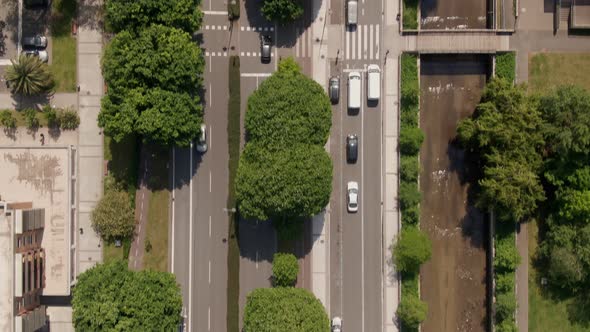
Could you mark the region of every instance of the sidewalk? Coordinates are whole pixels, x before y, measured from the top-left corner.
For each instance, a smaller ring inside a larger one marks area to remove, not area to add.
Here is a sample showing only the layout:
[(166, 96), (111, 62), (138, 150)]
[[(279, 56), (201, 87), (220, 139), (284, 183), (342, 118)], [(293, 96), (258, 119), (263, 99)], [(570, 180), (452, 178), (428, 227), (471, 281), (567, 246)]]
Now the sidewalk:
[(91, 228), (90, 214), (103, 192), (103, 137), (97, 123), (97, 117), (100, 110), (100, 101), (103, 94), (103, 81), (100, 64), (100, 58), (102, 50), (102, 38), (99, 17), (96, 16), (97, 11), (102, 5), (102, 0), (79, 0), (78, 18), (80, 23), (77, 40), (78, 81), (79, 85), (78, 102), (80, 119), (78, 149), (78, 193), (78, 204), (77, 229), (84, 229), (84, 232), (76, 232), (77, 265), (74, 270), (76, 276), (103, 260), (100, 238)]
[(12, 94), (7, 92), (8, 93), (0, 93), (0, 109), (11, 109), (38, 108), (48, 103), (53, 106), (60, 108), (72, 107), (75, 108), (78, 104), (78, 93), (56, 93), (48, 100), (43, 97), (27, 97), (25, 102), (14, 98)]

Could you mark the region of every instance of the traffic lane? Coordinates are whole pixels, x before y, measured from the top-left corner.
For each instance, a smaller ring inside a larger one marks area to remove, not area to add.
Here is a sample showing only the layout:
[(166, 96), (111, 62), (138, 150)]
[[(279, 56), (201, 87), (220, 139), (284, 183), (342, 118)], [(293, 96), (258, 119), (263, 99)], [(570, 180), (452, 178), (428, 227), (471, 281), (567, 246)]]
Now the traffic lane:
[[(240, 57), (242, 72), (255, 73), (271, 73), (275, 70), (276, 64), (276, 51), (274, 27), (265, 27), (267, 31), (251, 31), (243, 30), (239, 31)], [(270, 62), (266, 63), (261, 61), (261, 39), (263, 35), (271, 36), (272, 40), (271, 57)], [(250, 27), (240, 27), (240, 29), (245, 29)]]
[[(343, 121), (346, 114), (344, 90), (341, 88), (340, 95), (340, 100), (338, 104), (332, 106), (332, 126), (330, 136), (330, 154), (332, 159), (334, 172), (332, 183), (332, 192), (330, 200), (330, 247), (329, 251), (330, 255), (330, 303), (331, 317), (342, 316), (342, 273), (341, 269), (342, 253), (342, 217), (343, 213), (342, 208), (344, 205), (343, 201), (345, 198), (343, 183), (343, 170), (345, 162), (345, 147), (343, 125)], [(341, 71), (341, 67), (332, 61), (330, 64), (330, 70), (331, 76), (339, 76), (341, 87), (345, 83)]]
[[(343, 255), (342, 264), (342, 318), (346, 323), (347, 329), (354, 331), (362, 331), (363, 317), (363, 276), (364, 272), (363, 251), (363, 215), (365, 208), (363, 200), (365, 190), (362, 175), (363, 151), (362, 146), (364, 139), (362, 129), (363, 109), (356, 111), (348, 110), (346, 106), (348, 93), (347, 81), (343, 80), (343, 102), (347, 111), (342, 121), (343, 133), (341, 140), (345, 140), (348, 134), (356, 134), (359, 140), (358, 160), (355, 164), (347, 163), (344, 157), (343, 176), (341, 184), (344, 196), (341, 209), (342, 217), (342, 238), (343, 246), (342, 251)], [(357, 213), (347, 213), (347, 185), (348, 181), (356, 181), (359, 186), (359, 206)]]
[(364, 221), (364, 266), (365, 272), (364, 281), (365, 289), (364, 294), (365, 298), (363, 308), (365, 312), (364, 325), (366, 331), (380, 331), (382, 327), (382, 244), (381, 189), (381, 102), (373, 107), (366, 107), (364, 115), (364, 141), (363, 146), (364, 178)]
[(207, 225), (209, 239), (210, 285), (210, 331), (226, 331), (227, 295), (227, 240), (229, 219), (226, 210), (228, 191), (228, 168), (227, 117), (229, 92), (228, 87), (228, 58), (214, 58), (213, 63), (213, 70), (211, 74), (206, 74), (206, 80), (210, 85), (211, 97), (205, 110), (205, 121), (208, 125), (208, 148), (207, 155), (209, 167), (209, 195), (211, 199), (209, 206), (209, 219)]
[(173, 191), (173, 219), (172, 217), (173, 229), (171, 232), (172, 259), (171, 270), (181, 288), (183, 299), (183, 305), (188, 311), (189, 297), (189, 260), (190, 234), (189, 230), (190, 224), (190, 194), (189, 182), (192, 176), (192, 171), (190, 168), (190, 161), (189, 148), (181, 148), (175, 147), (173, 154), (174, 171)]
[[(202, 4), (201, 9), (206, 12), (208, 11), (223, 12), (227, 12), (227, 6), (226, 2), (210, 0), (204, 0)], [(227, 21), (227, 15), (225, 14), (219, 16), (224, 17)]]

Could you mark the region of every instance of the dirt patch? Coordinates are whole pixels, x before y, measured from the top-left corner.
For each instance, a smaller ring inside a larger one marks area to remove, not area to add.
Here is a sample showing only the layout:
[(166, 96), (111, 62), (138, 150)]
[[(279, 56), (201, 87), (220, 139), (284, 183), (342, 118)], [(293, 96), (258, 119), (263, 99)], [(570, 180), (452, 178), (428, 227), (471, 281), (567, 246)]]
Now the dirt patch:
[(487, 26), (486, 12), (487, 4), (486, 0), (463, 1), (459, 0), (423, 0), (421, 3), (421, 29), (485, 29)]
[(456, 135), (456, 126), (460, 120), (471, 115), (480, 99), (488, 68), (487, 57), (466, 55), (447, 56), (421, 56), (421, 98), (420, 125), (425, 134), (425, 140), (421, 150), (420, 159), (421, 164), (420, 187), (422, 193), (421, 212), (421, 227), (430, 237), (433, 247), (433, 257), (421, 268), (421, 298), (428, 303), (429, 311), (426, 321), (422, 324), (422, 331), (428, 332), (433, 331), (485, 331), (486, 321), (486, 269), (485, 228), (482, 213), (471, 205), (472, 194), (469, 194), (473, 176), (470, 172), (464, 151), (452, 143)]

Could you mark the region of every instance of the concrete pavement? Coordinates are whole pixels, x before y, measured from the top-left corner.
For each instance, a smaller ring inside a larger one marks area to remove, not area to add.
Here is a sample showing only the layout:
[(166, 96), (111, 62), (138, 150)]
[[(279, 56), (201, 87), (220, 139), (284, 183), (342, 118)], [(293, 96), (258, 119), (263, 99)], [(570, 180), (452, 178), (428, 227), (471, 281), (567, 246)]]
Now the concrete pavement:
[(92, 230), (90, 214), (103, 192), (103, 136), (97, 122), (97, 117), (100, 110), (100, 100), (104, 92), (103, 87), (103, 81), (100, 64), (100, 58), (102, 50), (101, 18), (96, 15), (96, 8), (102, 7), (102, 0), (80, 0), (78, 11), (79, 25), (77, 39), (77, 58), (79, 91), (78, 96), (78, 109), (80, 117), (78, 148), (78, 175), (76, 183), (79, 194), (77, 202), (77, 221), (75, 229), (84, 229), (84, 232), (76, 232), (76, 248), (78, 264), (75, 268), (75, 276), (98, 263), (102, 262), (102, 253), (99, 236)]

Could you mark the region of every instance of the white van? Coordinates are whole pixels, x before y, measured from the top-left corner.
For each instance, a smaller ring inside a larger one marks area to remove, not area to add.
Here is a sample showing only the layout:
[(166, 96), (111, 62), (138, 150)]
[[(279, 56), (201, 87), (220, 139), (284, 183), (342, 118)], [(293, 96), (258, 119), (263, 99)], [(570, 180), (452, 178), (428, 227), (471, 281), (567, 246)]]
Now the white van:
[(378, 65), (372, 64), (367, 67), (367, 99), (371, 101), (379, 100), (380, 96), (380, 69)]
[(357, 23), (358, 9), (358, 4), (357, 0), (348, 0), (347, 3), (347, 24), (350, 25), (356, 25)]
[(358, 72), (350, 72), (348, 76), (348, 108), (353, 109), (359, 109), (361, 106), (361, 74)]

